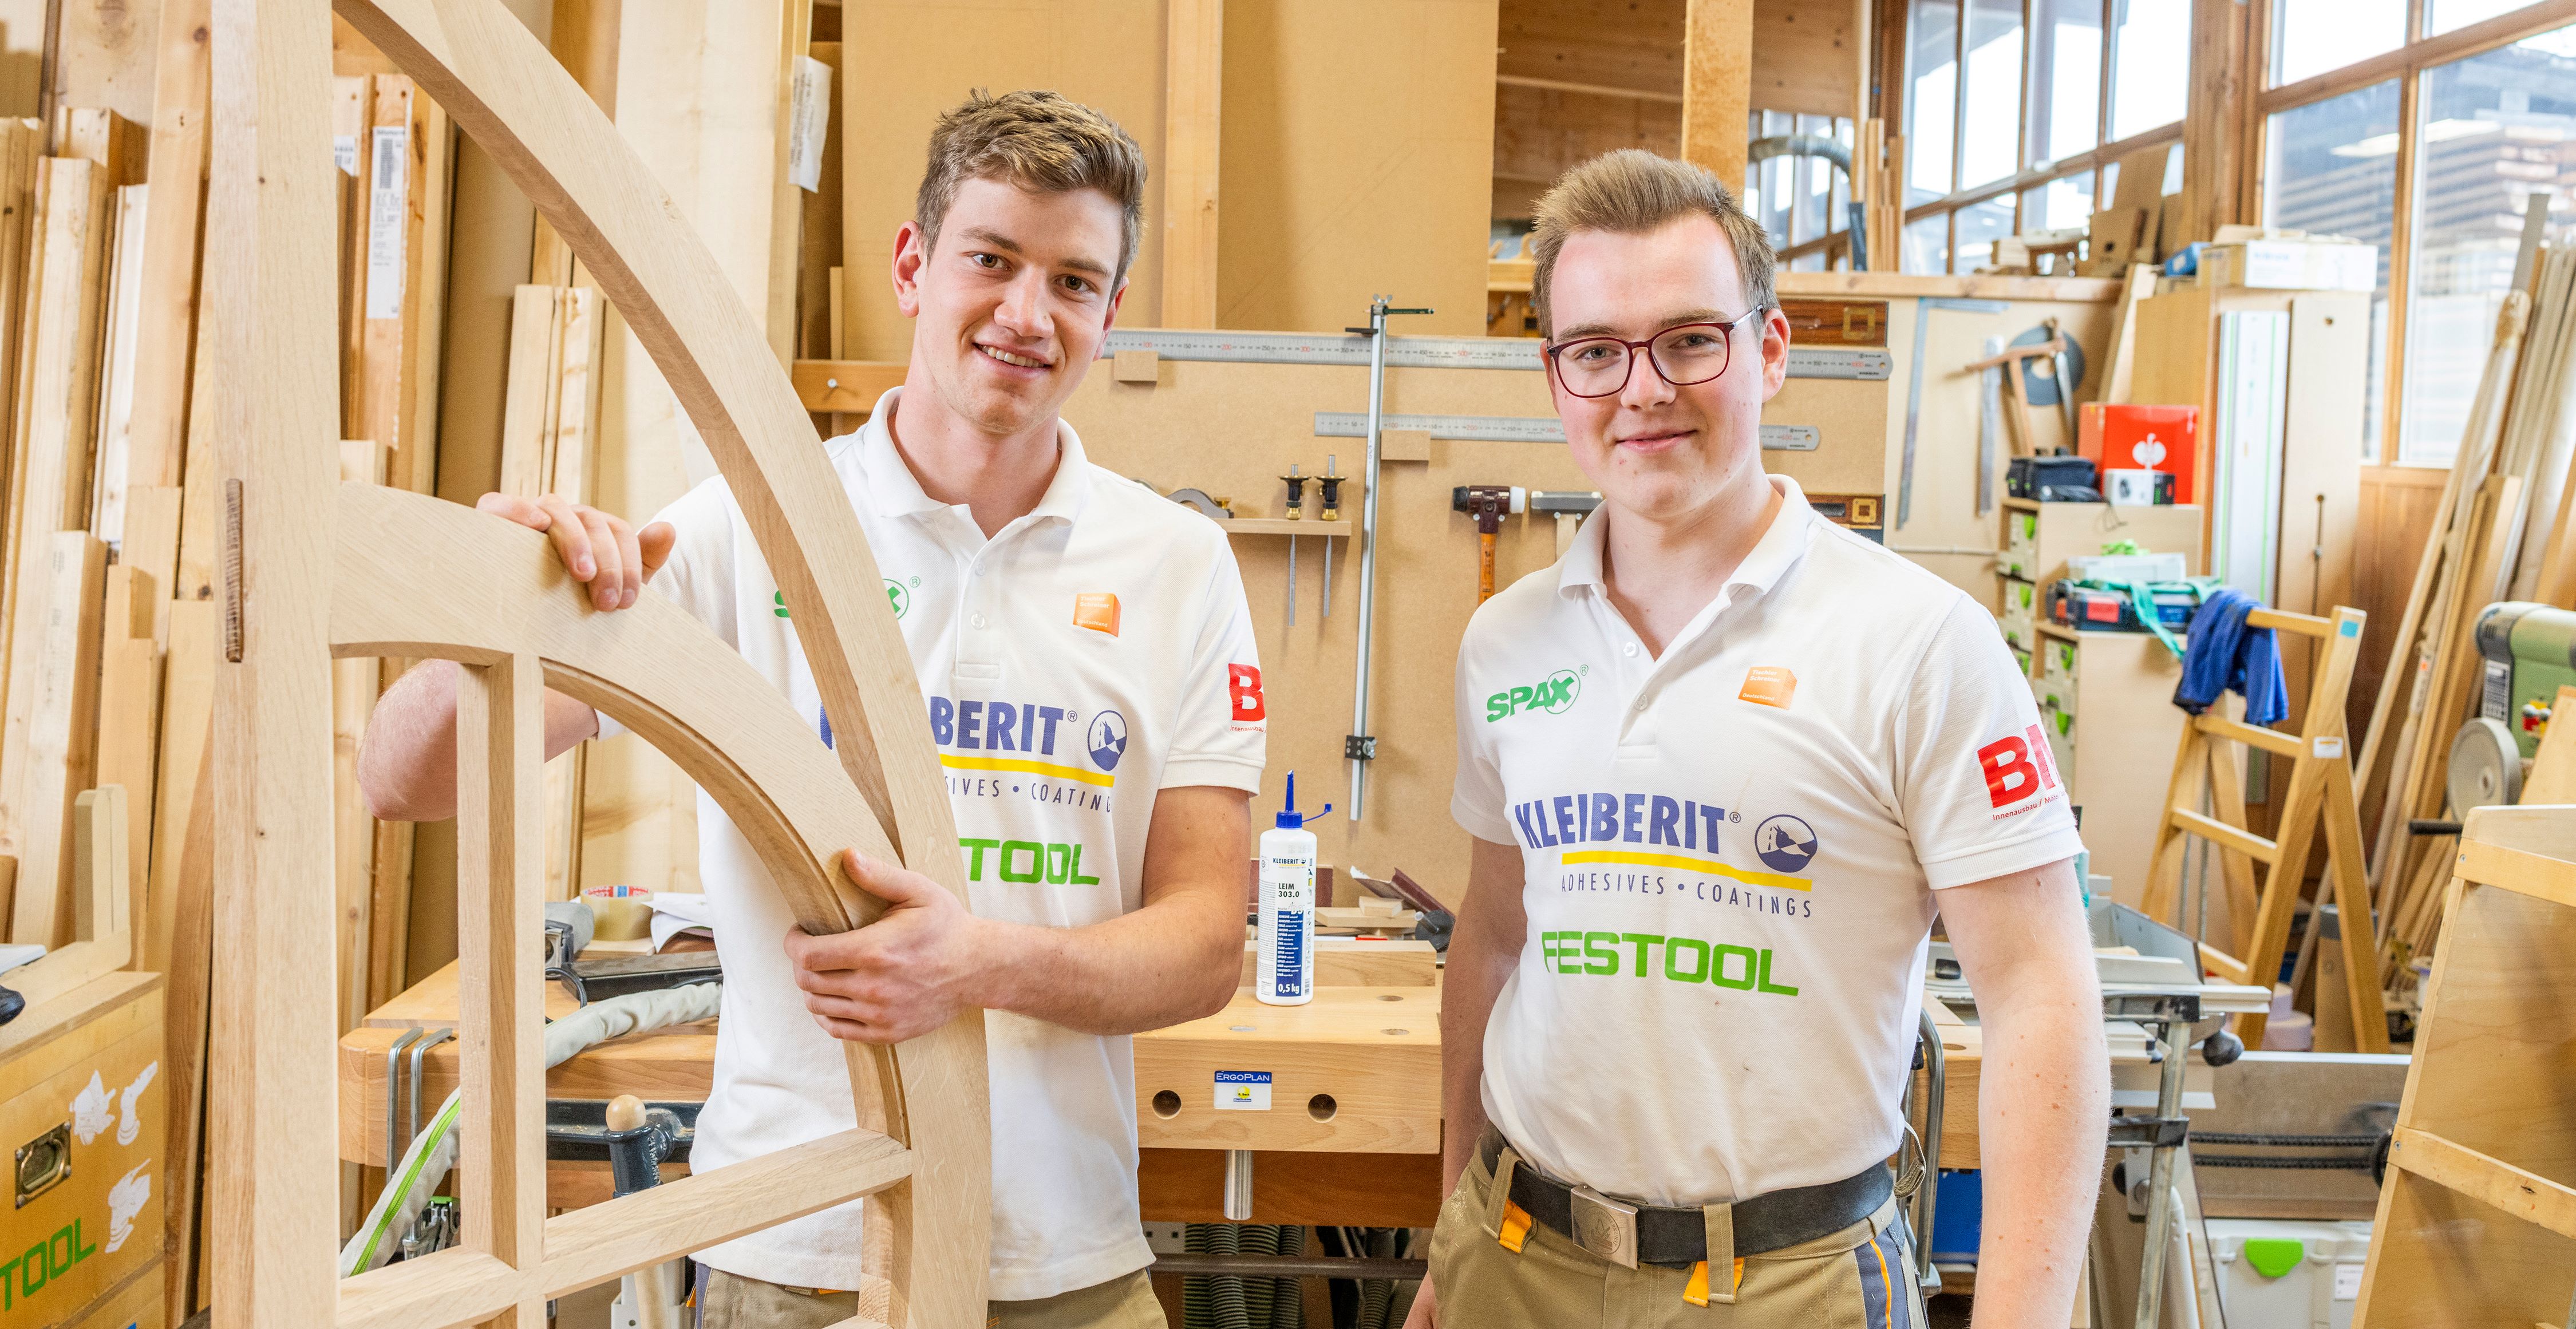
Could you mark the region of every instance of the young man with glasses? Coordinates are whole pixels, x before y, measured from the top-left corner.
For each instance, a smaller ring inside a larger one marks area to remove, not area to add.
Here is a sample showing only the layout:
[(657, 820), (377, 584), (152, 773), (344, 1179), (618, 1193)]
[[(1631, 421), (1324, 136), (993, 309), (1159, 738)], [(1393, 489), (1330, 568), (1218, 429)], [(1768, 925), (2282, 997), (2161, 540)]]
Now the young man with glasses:
[[(1786, 375), (1789, 327), (1773, 300), (1774, 256), (1762, 231), (1707, 171), (1630, 149), (1575, 167), (1538, 204), (1534, 295), (1555, 402), (1574, 456), (1604, 498), (1565, 558), (1482, 606), (1459, 650), (1456, 818), (1477, 838), (1443, 994), (1447, 1198), (1410, 1326), (1923, 1325), (1889, 1162), (1904, 1143), (1899, 1106), (1916, 1037), (1927, 933), (1937, 912), (1979, 997), (1985, 1052), (1980, 1098), (1985, 1207), (1976, 1317), (1980, 1328), (2066, 1324), (2103, 1157), (2109, 1081), (2092, 954), (2070, 861), (2081, 847), (2027, 688), (1985, 611), (1935, 576), (1817, 517), (1793, 481), (1763, 473), (1758, 420)], [(1512, 709), (1487, 700), (1530, 678), (1568, 677), (1564, 706)]]

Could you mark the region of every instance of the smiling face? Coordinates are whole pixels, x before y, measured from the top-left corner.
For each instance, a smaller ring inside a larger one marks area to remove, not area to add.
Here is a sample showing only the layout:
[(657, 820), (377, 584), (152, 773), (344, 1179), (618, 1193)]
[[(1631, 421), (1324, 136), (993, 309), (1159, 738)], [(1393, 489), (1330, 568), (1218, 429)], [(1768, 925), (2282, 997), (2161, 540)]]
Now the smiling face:
[(1789, 332), (1785, 317), (1771, 309), (1751, 318), (1735, 253), (1716, 220), (1694, 213), (1642, 234), (1580, 229), (1565, 237), (1550, 278), (1551, 345), (1599, 335), (1640, 342), (1682, 323), (1734, 321), (1728, 367), (1714, 380), (1675, 388), (1639, 353), (1622, 390), (1598, 399), (1576, 396), (1551, 372), (1551, 390), (1574, 458), (1608, 502), (1659, 523), (1683, 519), (1747, 485), (1763, 485), (1759, 441), (1760, 409), (1784, 382)]
[(932, 246), (914, 222), (898, 233), (893, 275), (898, 308), (915, 322), (912, 358), (946, 410), (987, 435), (1005, 436), (1047, 426), (1099, 353), (1125, 289), (1116, 283), (1124, 232), (1122, 205), (1099, 190), (1033, 191), (1003, 180), (980, 178), (960, 182)]

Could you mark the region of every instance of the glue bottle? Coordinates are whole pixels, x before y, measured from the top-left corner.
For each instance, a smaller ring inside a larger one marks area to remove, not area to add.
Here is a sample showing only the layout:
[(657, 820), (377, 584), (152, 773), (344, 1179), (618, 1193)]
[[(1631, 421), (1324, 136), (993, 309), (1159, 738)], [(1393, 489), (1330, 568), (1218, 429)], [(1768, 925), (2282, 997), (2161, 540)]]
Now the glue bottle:
[(1332, 810), (1329, 803), (1318, 813), (1301, 815), (1295, 811), (1293, 770), (1288, 777), (1286, 807), (1275, 816), (1275, 828), (1261, 834), (1259, 845), (1259, 893), (1255, 995), (1260, 1002), (1283, 1005), (1307, 1004), (1313, 998), (1313, 952), (1317, 838), (1302, 827)]

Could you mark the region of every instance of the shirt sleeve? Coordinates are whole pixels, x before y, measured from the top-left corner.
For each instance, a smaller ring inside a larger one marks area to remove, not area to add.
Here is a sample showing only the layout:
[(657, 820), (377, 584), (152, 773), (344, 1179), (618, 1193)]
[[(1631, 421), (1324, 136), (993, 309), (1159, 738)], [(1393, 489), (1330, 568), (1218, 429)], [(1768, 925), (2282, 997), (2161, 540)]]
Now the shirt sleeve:
[[(675, 542), (669, 557), (646, 585), (646, 592), (668, 599), (707, 626), (729, 645), (738, 645), (733, 612), (732, 523), (728, 517), (729, 492), (721, 478), (712, 478), (697, 485), (644, 523), (670, 522), (675, 530)], [(604, 711), (598, 713), (598, 738), (606, 739), (630, 732)]]
[(1933, 635), (1913, 675), (1895, 737), (1899, 808), (1930, 886), (1937, 889), (1978, 882), (2071, 858), (2083, 850), (2061, 774), (2056, 770), (2030, 690), (1989, 616), (1962, 596)]
[(1470, 680), (1476, 630), (1473, 619), (1460, 645), (1453, 683), (1457, 756), (1452, 805), (1453, 819), (1470, 834), (1487, 841), (1506, 844), (1519, 843), (1506, 814), (1506, 798), (1495, 757), (1484, 737), (1488, 729)]
[(1204, 602), (1206, 609), (1180, 690), (1177, 718), (1158, 787), (1218, 786), (1259, 793), (1266, 756), (1266, 707), (1257, 650), (1239, 569), (1224, 535), (1210, 528), (1215, 547)]

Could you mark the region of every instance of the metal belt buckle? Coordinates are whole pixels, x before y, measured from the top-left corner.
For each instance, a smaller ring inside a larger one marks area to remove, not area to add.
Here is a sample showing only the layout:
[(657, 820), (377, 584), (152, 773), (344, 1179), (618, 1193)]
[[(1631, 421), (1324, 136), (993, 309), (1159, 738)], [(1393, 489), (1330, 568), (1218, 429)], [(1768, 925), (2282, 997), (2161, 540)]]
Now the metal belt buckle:
[(1587, 1186), (1575, 1186), (1571, 1191), (1572, 1238), (1578, 1246), (1604, 1260), (1634, 1270), (1638, 1265), (1637, 1208), (1604, 1195)]

